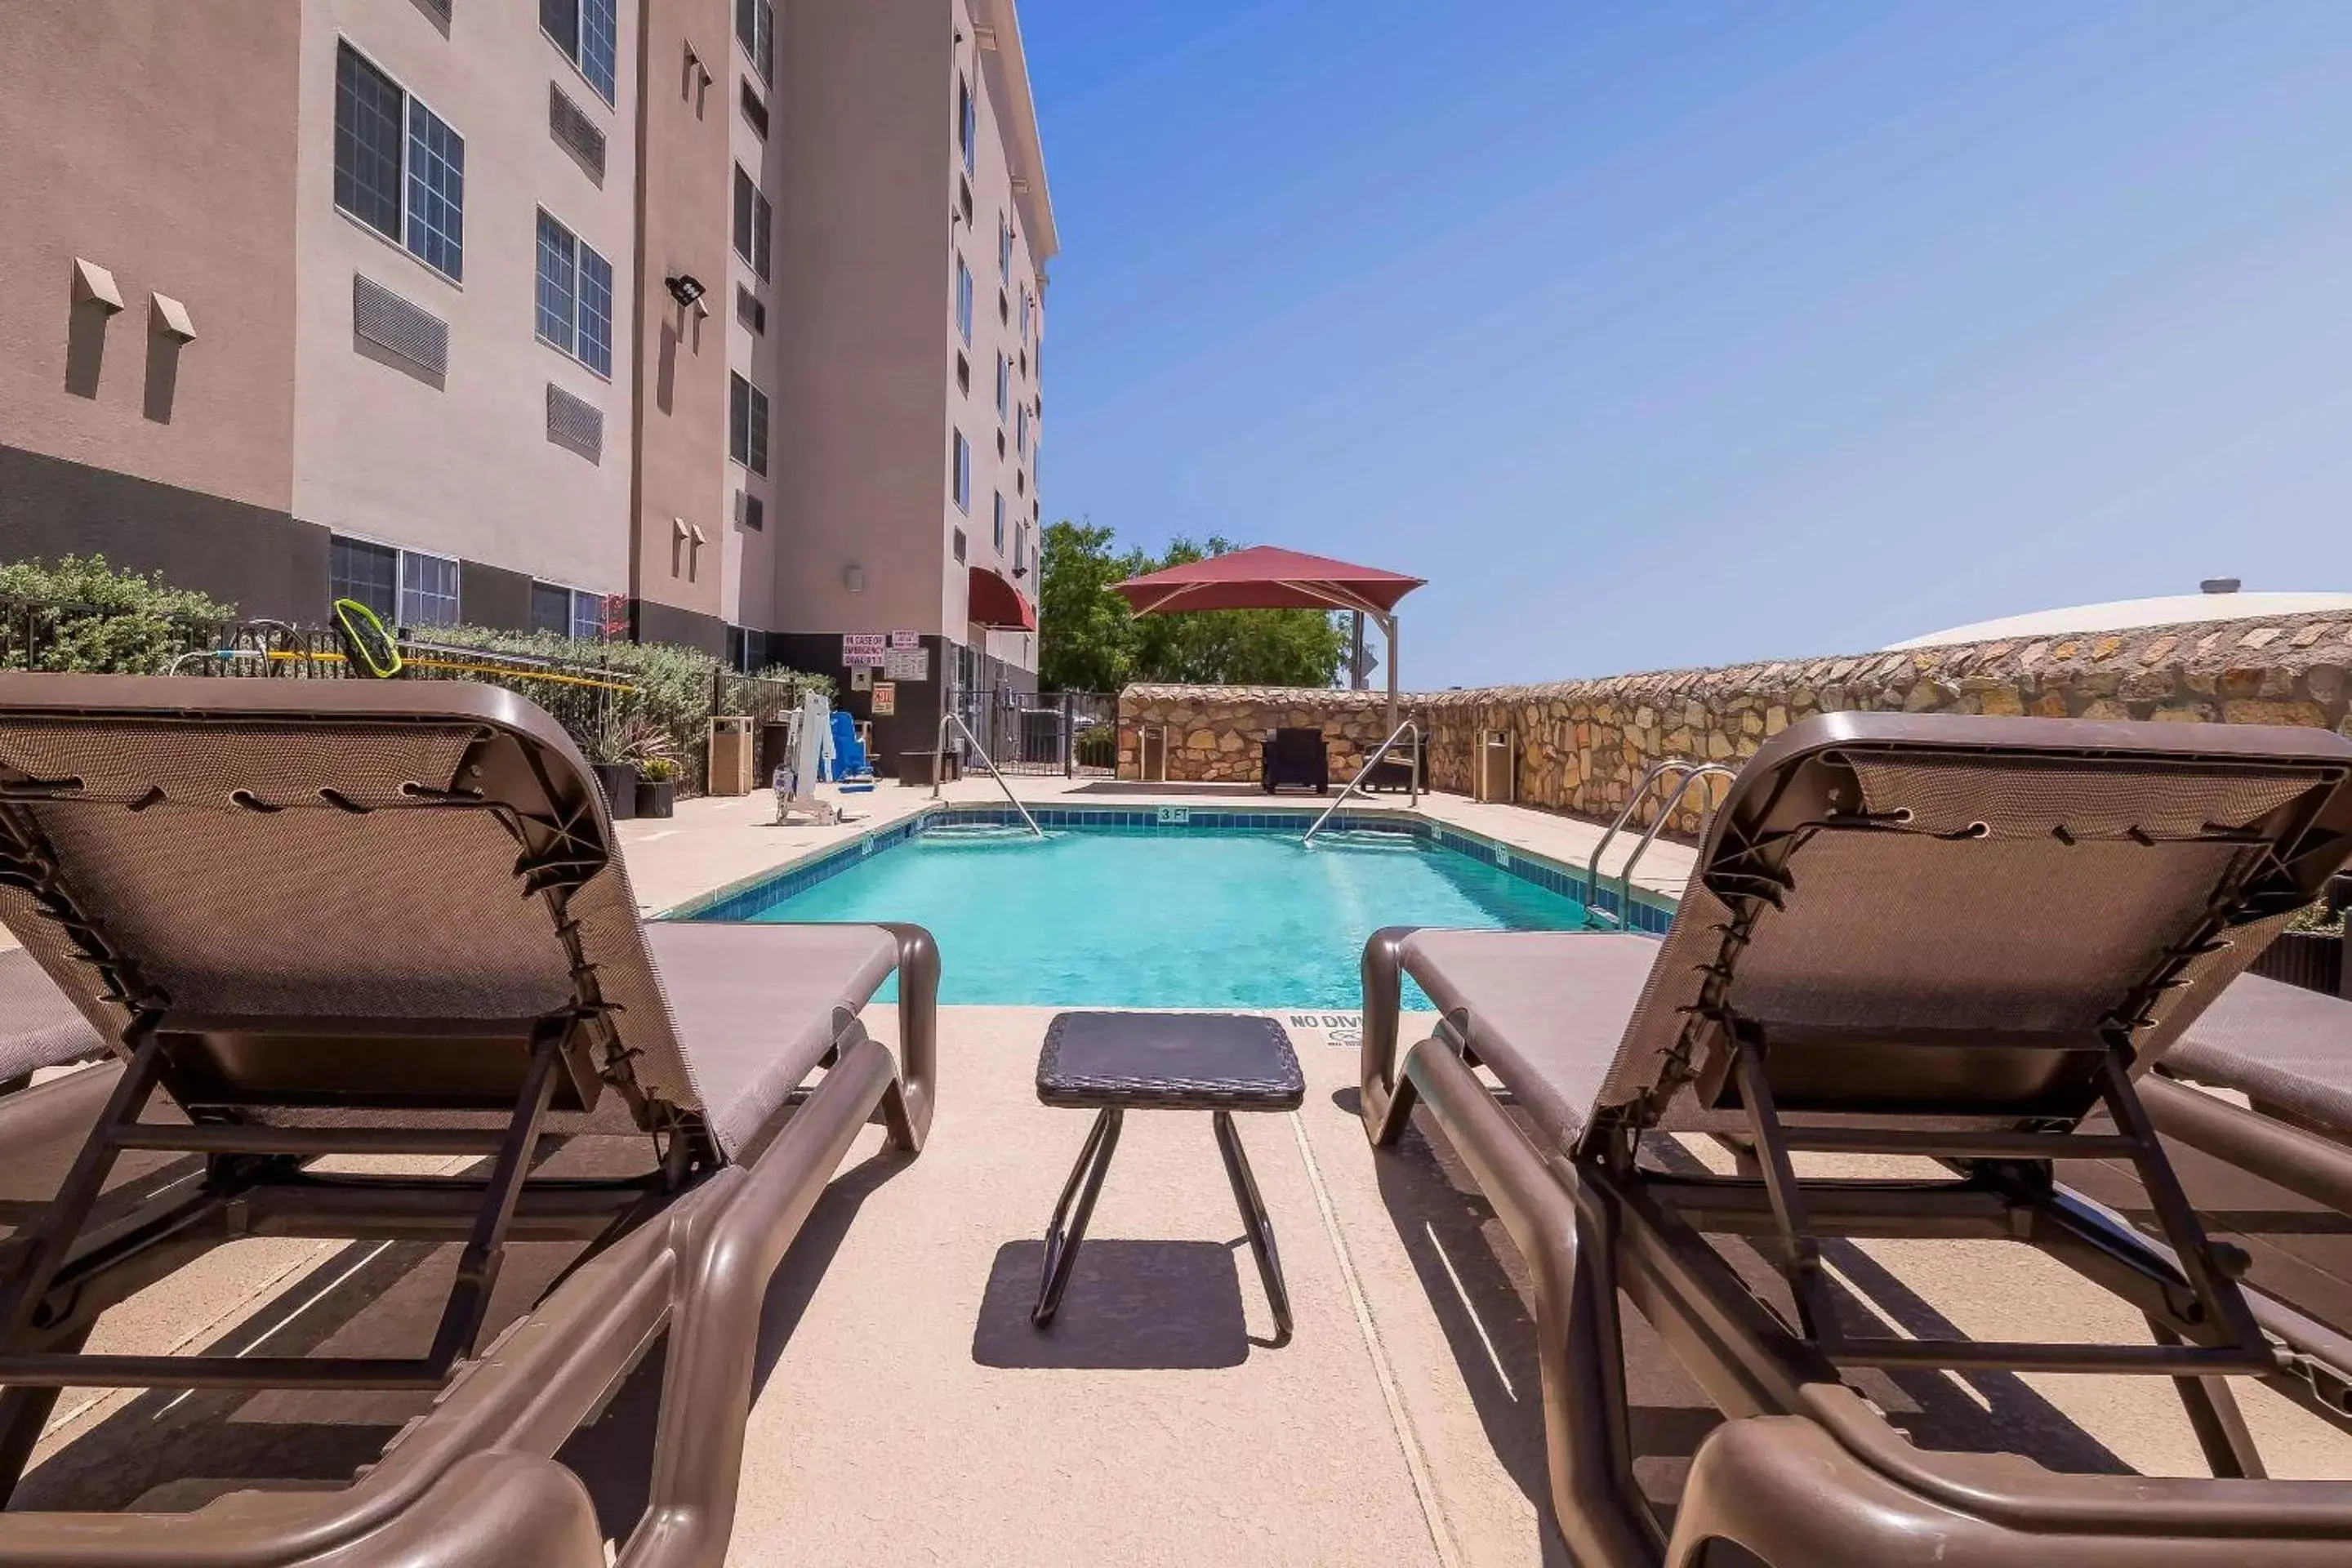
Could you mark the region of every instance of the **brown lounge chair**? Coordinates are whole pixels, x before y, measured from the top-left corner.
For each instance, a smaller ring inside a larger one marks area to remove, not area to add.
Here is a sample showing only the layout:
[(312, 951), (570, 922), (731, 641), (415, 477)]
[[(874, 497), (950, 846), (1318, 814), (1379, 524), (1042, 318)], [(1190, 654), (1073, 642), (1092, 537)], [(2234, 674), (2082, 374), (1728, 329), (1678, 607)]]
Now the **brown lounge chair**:
[[(919, 928), (641, 924), (592, 773), (561, 730), (535, 706), (486, 685), (12, 676), (0, 683), (0, 918), (115, 1047), (117, 1059), (0, 1099), (0, 1170), (16, 1188), (49, 1161), (48, 1201), (6, 1205), (0, 1265), (0, 1493), (15, 1486), (60, 1388), (404, 1390), (423, 1408), (355, 1481), (328, 1489), (236, 1490), (185, 1513), (0, 1513), (0, 1563), (602, 1565), (604, 1542), (588, 1490), (553, 1455), (656, 1344), (666, 1347), (646, 1509), (618, 1551), (624, 1564), (718, 1563), (729, 1541), (763, 1295), (775, 1266), (858, 1131), (878, 1108), (898, 1147), (917, 1150), (929, 1121), (937, 955)], [(462, 1242), (455, 1282), (425, 1341), (389, 1357), (79, 1354), (96, 1315), (231, 1238), (252, 1235)], [(585, 1244), (566, 1272), (492, 1341), (485, 1319), (509, 1243)], [(307, 1162), (322, 1155), (481, 1156), (455, 1178), (314, 1174)], [(864, 1033), (856, 1014), (894, 966), (901, 973), (901, 1063)], [(199, 1181), (148, 1181), (161, 1156), (200, 1157)]]
[[(2261, 1291), (2338, 1332), (2352, 1333), (2352, 1002), (2250, 973), (2238, 978), (2186, 1032), (2142, 1087), (2142, 1100), (2167, 1144), (2190, 1199), (2218, 1237), (2244, 1250), (2250, 1262), (2246, 1279)], [(2112, 1163), (2067, 1171), (2068, 1183), (2143, 1225), (2152, 1219), (2146, 1194)], [(2193, 1084), (2229, 1092), (2246, 1103), (2199, 1090)]]
[(19, 947), (0, 951), (0, 1095), (28, 1086), (36, 1071), (68, 1065), (103, 1054), (109, 1047), (79, 1010), (41, 971), (29, 953)]
[[(1393, 1142), (1419, 1100), (1495, 1207), (1533, 1276), (1552, 1500), (1571, 1552), (1584, 1568), (1722, 1563), (2163, 1568), (2226, 1562), (2238, 1568), (2352, 1562), (2352, 1482), (2264, 1481), (2223, 1378), (2252, 1375), (2341, 1424), (2352, 1344), (2240, 1288), (2235, 1257), (2203, 1236), (2149, 1124), (2135, 1083), (2352, 849), (2352, 742), (2316, 731), (1841, 713), (1790, 727), (1748, 763), (1713, 820), (1668, 936), (1382, 931), (1367, 947), (1362, 1113), (1375, 1143)], [(2021, 1457), (1915, 1447), (1843, 1378), (1864, 1368), (2158, 1374), (2174, 1379), (2216, 1479), (2056, 1473)], [(2036, 1245), (2147, 1316), (2153, 1343), (2007, 1343), (1868, 1337), (1842, 1323), (1820, 1259), (1822, 1237), (1986, 1237)], [(1668, 1533), (1634, 1484), (1617, 1307), (1621, 1289), (1727, 1418), (1701, 1443)], [(2052, 1183), (2053, 1160), (2127, 1157), (2161, 1214), (2162, 1246)], [(1930, 1156), (1950, 1179), (1885, 1182), (1797, 1178), (1792, 1154)], [(1644, 1135), (1711, 1132), (1748, 1151), (1740, 1175), (1675, 1175)], [(1418, 979), (1444, 1019), (1393, 1074), (1399, 970)], [(1748, 1236), (1777, 1264), (1793, 1311), (1769, 1306), (1706, 1236)], [(2077, 1128), (2095, 1106), (2114, 1119), (2103, 1136)], [(1482, 1062), (1514, 1103), (1512, 1114), (1472, 1065)]]

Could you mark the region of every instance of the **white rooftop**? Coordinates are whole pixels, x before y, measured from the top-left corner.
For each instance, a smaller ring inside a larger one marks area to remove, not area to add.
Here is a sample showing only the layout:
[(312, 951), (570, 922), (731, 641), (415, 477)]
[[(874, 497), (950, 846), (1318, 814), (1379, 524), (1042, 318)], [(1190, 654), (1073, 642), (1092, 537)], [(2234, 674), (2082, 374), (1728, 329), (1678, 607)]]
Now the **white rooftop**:
[(2352, 593), (2292, 592), (2228, 592), (2168, 595), (2048, 610), (1974, 623), (1887, 645), (1887, 651), (2011, 637), (2130, 629), (2201, 622), (2273, 617), (2330, 611), (2352, 611)]

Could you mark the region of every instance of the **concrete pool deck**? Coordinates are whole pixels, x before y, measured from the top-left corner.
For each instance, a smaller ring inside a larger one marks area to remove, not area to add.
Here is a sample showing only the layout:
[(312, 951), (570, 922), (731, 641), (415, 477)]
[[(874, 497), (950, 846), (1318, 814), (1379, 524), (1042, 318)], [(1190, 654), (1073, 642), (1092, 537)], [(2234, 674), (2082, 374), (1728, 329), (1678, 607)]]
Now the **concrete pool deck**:
[[(1273, 1219), (1297, 1317), (1293, 1338), (1277, 1345), (1204, 1115), (1147, 1113), (1129, 1121), (1055, 1329), (1028, 1329), (1042, 1229), (1088, 1120), (1037, 1105), (1032, 1083), (1046, 1008), (943, 1007), (938, 1117), (925, 1154), (903, 1163), (865, 1133), (772, 1285), (730, 1562), (745, 1564), (903, 1563), (1535, 1564), (1568, 1561), (1549, 1524), (1533, 1332), (1518, 1259), (1444, 1149), (1412, 1132), (1394, 1156), (1372, 1157), (1354, 1114), (1357, 1057), (1344, 1026), (1293, 1029), (1309, 1089), (1298, 1112), (1243, 1118), (1242, 1131)], [(173, 1508), (282, 1472), (316, 1481), (396, 1426), (397, 1410), (306, 1394), (182, 1405), (171, 1395), (67, 1394), (23, 1502), (58, 1507), (85, 1489)], [(407, 1279), (377, 1283), (366, 1247), (252, 1241), (124, 1304), (100, 1328), (108, 1349), (236, 1349), (285, 1320), (342, 1349), (373, 1335), (422, 1333), (454, 1247), (412, 1260)], [(1873, 1391), (1896, 1422), (1927, 1444), (2014, 1444), (2081, 1468), (2202, 1474), (2194, 1436), (2165, 1380), (1932, 1373), (1883, 1383)], [(2030, 1250), (1984, 1242), (1858, 1243), (1836, 1254), (1838, 1284), (1859, 1310), (1905, 1333), (2137, 1332), (2120, 1305)], [(929, 793), (887, 785), (852, 802), (866, 819), (833, 828), (771, 828), (769, 795), (687, 802), (671, 820), (621, 825), (630, 877), (648, 913), (795, 859), (925, 807)], [(1709, 1415), (1669, 1360), (1635, 1334), (1632, 1374), (1644, 1484), (1669, 1490)], [(2247, 1417), (2279, 1476), (2352, 1476), (2352, 1441), (2259, 1387), (2239, 1384)], [(1580, 868), (1599, 830), (1533, 811), (1424, 795), (1424, 815)], [(1021, 779), (1024, 801), (1202, 805), (1201, 790), (1102, 793), (1089, 781)], [(643, 1440), (641, 1407), (622, 1397), (594, 1435), (623, 1454)], [(1640, 880), (1671, 893), (1687, 870), (1690, 851), (1661, 843)], [(983, 778), (948, 786), (952, 802), (1003, 800)], [(1900, 1163), (1845, 1161), (1843, 1171), (1896, 1173)], [(598, 1495), (627, 1490), (583, 1463)], [(887, 1041), (896, 1018), (875, 1007), (868, 1022)], [(1691, 1158), (1727, 1164), (1711, 1145), (1692, 1144)], [(272, 1453), (303, 1457), (284, 1472), (267, 1468)]]

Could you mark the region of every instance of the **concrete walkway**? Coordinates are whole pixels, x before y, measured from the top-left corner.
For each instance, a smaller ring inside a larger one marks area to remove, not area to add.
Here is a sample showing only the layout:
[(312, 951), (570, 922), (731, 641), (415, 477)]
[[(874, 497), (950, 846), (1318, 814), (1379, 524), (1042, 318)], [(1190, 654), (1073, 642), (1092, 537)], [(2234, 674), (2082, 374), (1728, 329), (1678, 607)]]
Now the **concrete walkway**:
[[(1045, 1008), (943, 1008), (938, 1121), (921, 1158), (893, 1159), (869, 1131), (814, 1215), (772, 1289), (731, 1562), (742, 1563), (1560, 1563), (1566, 1557), (1549, 1522), (1533, 1329), (1518, 1260), (1446, 1152), (1414, 1131), (1394, 1154), (1372, 1155), (1354, 1114), (1357, 1056), (1346, 1029), (1294, 1030), (1309, 1089), (1299, 1112), (1243, 1118), (1243, 1132), (1276, 1230), (1297, 1316), (1294, 1336), (1277, 1343), (1203, 1115), (1132, 1116), (1058, 1322), (1047, 1334), (1028, 1327), (1044, 1226), (1088, 1119), (1038, 1105), (1032, 1084)], [(390, 1402), (331, 1410), (322, 1396), (68, 1395), (19, 1504), (184, 1507), (274, 1474), (331, 1483), (405, 1416)], [(432, 1254), (253, 1242), (127, 1303), (101, 1325), (108, 1348), (238, 1349), (265, 1327), (341, 1348), (417, 1329), (450, 1260)], [(2076, 1468), (2198, 1474), (2196, 1444), (2165, 1381), (1929, 1374), (1877, 1380), (1870, 1392), (1923, 1445), (2014, 1444)], [(2139, 1332), (2107, 1300), (2026, 1249), (1988, 1243), (1889, 1242), (1838, 1248), (1837, 1278), (1856, 1310), (1906, 1333)], [(829, 829), (770, 827), (770, 797), (687, 802), (672, 819), (620, 827), (635, 894), (649, 913), (779, 866), (925, 806), (929, 793), (886, 785), (853, 803), (865, 821)], [(1669, 1497), (1710, 1413), (1635, 1325), (1632, 1374), (1645, 1487)], [(2279, 1475), (2352, 1476), (2352, 1441), (2256, 1387), (2241, 1386), (2247, 1415)], [(1423, 801), (1427, 815), (1580, 868), (1599, 830), (1542, 814), (1437, 796)], [(1203, 804), (1199, 788), (1150, 794), (1045, 778), (1018, 781), (1026, 800)], [(597, 1432), (607, 1444), (643, 1446), (642, 1408), (623, 1398)], [(1640, 881), (1670, 892), (1688, 870), (1688, 850), (1659, 845)], [(986, 779), (948, 788), (957, 801), (1002, 799)], [(877, 1008), (868, 1024), (888, 1040), (895, 1019)], [(519, 1307), (538, 1272), (514, 1268)], [(1690, 1159), (1725, 1163), (1712, 1145), (1690, 1145)]]

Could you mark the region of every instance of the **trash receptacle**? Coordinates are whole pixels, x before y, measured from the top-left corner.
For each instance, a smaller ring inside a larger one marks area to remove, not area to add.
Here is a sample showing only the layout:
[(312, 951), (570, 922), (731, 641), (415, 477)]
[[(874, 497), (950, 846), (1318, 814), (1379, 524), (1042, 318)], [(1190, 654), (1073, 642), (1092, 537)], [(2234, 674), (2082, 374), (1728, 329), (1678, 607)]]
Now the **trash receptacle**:
[(756, 777), (756, 737), (752, 721), (748, 716), (714, 716), (711, 721), (709, 743), (708, 790), (713, 795), (744, 795), (751, 792)]

